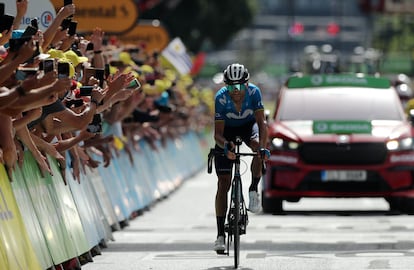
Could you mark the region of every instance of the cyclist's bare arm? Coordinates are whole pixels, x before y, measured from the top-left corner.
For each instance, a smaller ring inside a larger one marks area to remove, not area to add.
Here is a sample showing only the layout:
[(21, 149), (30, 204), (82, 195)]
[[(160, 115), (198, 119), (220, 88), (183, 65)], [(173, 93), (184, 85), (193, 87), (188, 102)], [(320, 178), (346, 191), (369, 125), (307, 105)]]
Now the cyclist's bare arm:
[(215, 139), (216, 144), (223, 148), (226, 141), (226, 140), (223, 134), (224, 134), (225, 121), (215, 121), (214, 139)]

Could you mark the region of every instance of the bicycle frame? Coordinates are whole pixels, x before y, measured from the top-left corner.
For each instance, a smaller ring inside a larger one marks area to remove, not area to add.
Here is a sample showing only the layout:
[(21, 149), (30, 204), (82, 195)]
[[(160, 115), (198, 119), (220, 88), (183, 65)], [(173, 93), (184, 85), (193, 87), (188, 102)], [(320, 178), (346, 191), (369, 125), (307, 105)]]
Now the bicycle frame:
[[(234, 245), (234, 267), (237, 269), (240, 259), (240, 235), (245, 234), (248, 221), (247, 209), (244, 200), (242, 189), (242, 184), (240, 172), (240, 160), (241, 156), (256, 156), (258, 152), (244, 153), (239, 152), (242, 141), (240, 137), (237, 137), (235, 144), (235, 155), (236, 157), (234, 161), (234, 173), (231, 184), (231, 192), (229, 208), (227, 214), (227, 223), (225, 226), (225, 231), (228, 235), (227, 240), (227, 249), (223, 254), (229, 256), (230, 254), (230, 243), (233, 239)], [(215, 149), (211, 149), (208, 158), (208, 173), (212, 173), (212, 159), (216, 154), (220, 154), (224, 155), (224, 153), (216, 153)]]

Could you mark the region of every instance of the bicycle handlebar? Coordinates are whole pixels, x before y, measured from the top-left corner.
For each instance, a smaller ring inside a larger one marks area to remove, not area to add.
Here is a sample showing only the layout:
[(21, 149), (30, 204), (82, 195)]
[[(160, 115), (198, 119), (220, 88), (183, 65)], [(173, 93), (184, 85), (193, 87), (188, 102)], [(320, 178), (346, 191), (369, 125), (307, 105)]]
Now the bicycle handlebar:
[[(213, 148), (211, 148), (209, 153), (208, 156), (208, 173), (211, 174), (212, 170), (212, 162), (213, 158), (217, 155), (221, 155), (224, 156), (224, 150), (217, 150)], [(239, 152), (234, 154), (237, 156), (256, 156), (260, 153), (256, 152), (251, 152), (247, 153), (243, 152)], [(262, 159), (262, 173), (263, 175), (266, 174), (266, 166), (265, 161), (264, 163)]]

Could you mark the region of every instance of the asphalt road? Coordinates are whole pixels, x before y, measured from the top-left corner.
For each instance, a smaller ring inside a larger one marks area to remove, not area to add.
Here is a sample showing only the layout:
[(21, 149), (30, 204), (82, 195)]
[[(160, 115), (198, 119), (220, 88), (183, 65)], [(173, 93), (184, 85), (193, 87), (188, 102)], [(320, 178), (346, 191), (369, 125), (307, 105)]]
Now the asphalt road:
[[(243, 235), (241, 241), (241, 261), (239, 269), (327, 270), (392, 269), (407, 270), (414, 269), (414, 216), (403, 215), (388, 212), (388, 205), (383, 199), (307, 199), (295, 204), (285, 204), (286, 214), (277, 216), (261, 214), (250, 214), (247, 235)], [(218, 256), (211, 250), (216, 236), (214, 205), (216, 180), (214, 175), (209, 175), (204, 171), (188, 180), (176, 191), (167, 198), (159, 202), (143, 214), (130, 222), (129, 226), (120, 231), (114, 233), (115, 241), (108, 244), (108, 248), (104, 249), (102, 254), (93, 258), (95, 262), (84, 265), (81, 269), (92, 270), (132, 270), (139, 269), (156, 270), (175, 269), (179, 270), (194, 269), (212, 270), (233, 269), (233, 256)], [(246, 176), (247, 182), (251, 180)]]

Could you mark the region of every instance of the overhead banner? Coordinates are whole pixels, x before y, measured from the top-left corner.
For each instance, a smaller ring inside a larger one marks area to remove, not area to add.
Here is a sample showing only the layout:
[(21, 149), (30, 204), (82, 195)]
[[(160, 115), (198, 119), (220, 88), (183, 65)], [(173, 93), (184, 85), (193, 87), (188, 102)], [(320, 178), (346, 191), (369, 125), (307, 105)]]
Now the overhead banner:
[[(95, 27), (99, 27), (106, 33), (122, 33), (127, 31), (132, 28), (136, 24), (138, 17), (138, 10), (136, 4), (131, 0), (119, 0), (115, 1), (111, 0), (89, 1), (74, 0), (73, 3), (75, 4), (76, 8), (75, 14), (73, 20), (78, 22), (77, 28), (77, 32), (92, 32)], [(56, 10), (59, 10), (63, 4), (63, 0), (51, 0)]]
[(169, 35), (167, 31), (157, 20), (153, 22), (141, 22), (136, 26), (129, 31), (125, 33), (118, 37), (118, 39), (127, 44), (133, 44), (144, 43), (148, 52), (157, 51), (162, 51), (168, 44), (170, 40)]

